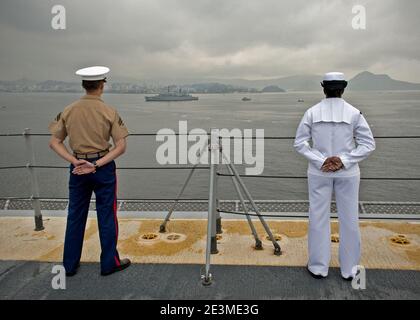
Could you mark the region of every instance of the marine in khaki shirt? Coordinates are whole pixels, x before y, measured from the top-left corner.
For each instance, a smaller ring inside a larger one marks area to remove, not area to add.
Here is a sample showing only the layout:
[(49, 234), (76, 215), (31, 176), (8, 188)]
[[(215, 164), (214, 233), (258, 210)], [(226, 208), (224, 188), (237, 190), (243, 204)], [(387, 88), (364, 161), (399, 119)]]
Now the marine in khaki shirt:
[(109, 141), (112, 136), (114, 142), (127, 137), (129, 133), (124, 123), (116, 110), (104, 103), (100, 96), (87, 94), (77, 101), (66, 107), (63, 112), (59, 113), (49, 126), (50, 133), (59, 140), (64, 141), (67, 136), (69, 137), (69, 145), (73, 152), (77, 154), (90, 154), (108, 150), (112, 147)]
[[(76, 71), (76, 74), (82, 76), (82, 85), (86, 92), (85, 96), (66, 107), (63, 112), (59, 113), (49, 126), (51, 134), (50, 147), (61, 157), (70, 163), (69, 196), (68, 214), (64, 246), (63, 263), (67, 276), (74, 276), (79, 268), (85, 229), (92, 194), (95, 193), (97, 215), (101, 248), (101, 275), (105, 276), (126, 269), (131, 263), (129, 259), (120, 259), (117, 248), (118, 236), (117, 203), (117, 184), (115, 159), (124, 153), (126, 149), (126, 139), (128, 131), (123, 121), (116, 110), (103, 102), (101, 98), (106, 80), (106, 75), (110, 70), (106, 67), (90, 67)], [(68, 136), (71, 153), (63, 142)], [(111, 138), (114, 145), (113, 149), (110, 142)]]

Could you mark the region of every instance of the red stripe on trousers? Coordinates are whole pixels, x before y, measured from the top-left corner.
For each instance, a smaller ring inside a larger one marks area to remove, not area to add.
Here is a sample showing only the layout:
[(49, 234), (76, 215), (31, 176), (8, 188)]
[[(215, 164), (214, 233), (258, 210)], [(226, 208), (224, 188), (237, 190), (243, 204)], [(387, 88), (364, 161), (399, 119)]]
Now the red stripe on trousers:
[[(119, 231), (118, 228), (117, 209), (117, 176), (115, 172), (115, 184), (114, 203), (113, 207), (114, 213), (114, 217), (116, 236), (116, 245), (118, 241), (118, 235)], [(116, 256), (114, 256), (115, 261), (117, 266), (120, 266), (120, 262), (118, 257)]]

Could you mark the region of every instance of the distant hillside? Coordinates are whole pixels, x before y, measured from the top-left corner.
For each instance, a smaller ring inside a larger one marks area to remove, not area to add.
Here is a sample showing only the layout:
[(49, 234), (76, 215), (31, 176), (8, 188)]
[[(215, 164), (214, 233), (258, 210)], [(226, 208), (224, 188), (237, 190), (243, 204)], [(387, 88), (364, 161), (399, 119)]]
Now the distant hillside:
[[(288, 77), (264, 80), (248, 80), (238, 79), (226, 80), (223, 82), (235, 85), (239, 85), (261, 89), (267, 86), (275, 85), (288, 91), (317, 91), (321, 90), (320, 83), (322, 80), (322, 76), (318, 75), (299, 75)], [(420, 90), (420, 84), (396, 80), (385, 74), (375, 74), (365, 71), (360, 73), (350, 80), (349, 81), (348, 90), (357, 91), (382, 90)]]
[(320, 80), (322, 77), (318, 75), (295, 75), (297, 76), (292, 76), (280, 78), (261, 80), (256, 80), (234, 79), (223, 80), (223, 83), (234, 85), (238, 85), (255, 88), (261, 90), (265, 87), (273, 85), (277, 86), (288, 91), (316, 91), (320, 89)]
[(284, 92), (286, 91), (278, 86), (274, 85), (269, 85), (271, 86), (267, 86), (262, 89), (263, 94), (264, 93), (267, 92), (265, 93), (280, 92)]
[(403, 81), (395, 80), (385, 74), (375, 74), (365, 71), (360, 73), (350, 80), (349, 83), (348, 89), (351, 90), (367, 91), (372, 90), (420, 90), (420, 84), (412, 83)]
[(183, 85), (181, 88), (186, 91), (194, 93), (223, 93), (244, 92), (256, 92), (256, 90), (254, 89), (242, 86), (238, 86), (227, 84), (220, 83), (216, 82), (212, 82), (210, 83), (199, 83), (188, 85)]

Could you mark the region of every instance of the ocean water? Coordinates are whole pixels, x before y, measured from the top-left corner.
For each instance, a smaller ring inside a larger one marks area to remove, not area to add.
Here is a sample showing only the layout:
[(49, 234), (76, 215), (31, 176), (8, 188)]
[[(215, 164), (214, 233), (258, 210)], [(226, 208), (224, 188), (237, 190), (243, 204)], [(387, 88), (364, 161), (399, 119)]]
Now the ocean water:
[[(295, 92), (268, 94), (247, 94), (253, 101), (246, 102), (240, 101), (245, 94), (218, 94), (198, 95), (200, 100), (189, 102), (144, 102), (144, 95), (104, 94), (104, 100), (117, 108), (121, 116), (132, 133), (154, 133), (163, 128), (171, 128), (178, 132), (178, 121), (188, 121), (188, 128), (216, 128), (265, 129), (265, 136), (294, 136), (298, 123), (305, 110), (322, 99), (321, 92)], [(347, 92), (344, 98), (363, 112), (376, 136), (420, 135), (420, 91), (394, 92)], [(79, 94), (37, 93), (18, 94), (10, 93), (0, 93), (0, 133), (21, 133), (27, 127), (35, 133), (47, 133), (48, 122), (68, 104), (78, 98)], [(361, 164), (362, 177), (420, 177), (420, 139), (377, 139), (377, 149), (372, 156)], [(143, 171), (119, 170), (118, 175), (118, 193), (120, 198), (175, 198), (189, 171), (181, 170)], [(291, 140), (265, 140), (265, 152), (264, 175), (306, 175), (307, 162), (294, 151)], [(420, 181), (361, 181), (361, 200), (378, 201), (420, 201)], [(255, 199), (306, 200), (307, 196), (306, 180), (265, 179), (245, 178), (245, 182)], [(116, 161), (118, 166), (159, 166), (155, 159), (156, 149), (161, 144), (151, 137), (128, 137), (128, 152)], [(46, 198), (67, 197), (68, 170), (58, 169), (37, 169), (41, 196)], [(30, 186), (27, 171), (23, 170), (0, 170), (0, 197), (24, 197), (30, 195)], [(22, 165), (27, 162), (23, 137), (0, 137), (0, 166)], [(37, 165), (65, 165), (48, 147), (48, 137), (32, 137)], [(208, 171), (199, 169), (195, 174), (185, 193), (184, 198), (208, 198)], [(219, 182), (220, 199), (235, 199), (236, 195), (229, 177), (220, 177)], [(304, 102), (297, 101), (304, 98)]]

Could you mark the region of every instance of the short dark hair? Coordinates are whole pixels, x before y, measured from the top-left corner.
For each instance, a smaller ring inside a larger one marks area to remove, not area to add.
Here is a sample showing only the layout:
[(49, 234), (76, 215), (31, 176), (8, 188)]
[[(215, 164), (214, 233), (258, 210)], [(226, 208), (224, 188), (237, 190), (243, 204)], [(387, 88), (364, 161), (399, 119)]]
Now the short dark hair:
[(94, 91), (100, 88), (101, 84), (105, 82), (104, 80), (93, 80), (95, 81), (82, 80), (82, 87), (88, 92)]
[(324, 95), (325, 93), (326, 97), (333, 98), (341, 98), (343, 94), (345, 89), (343, 88), (337, 89), (339, 88), (332, 88), (324, 87)]
[(343, 80), (334, 80), (332, 81), (325, 81), (321, 82), (321, 85), (326, 96), (326, 97), (331, 98), (339, 98), (343, 95), (344, 91), (348, 84), (348, 82)]

